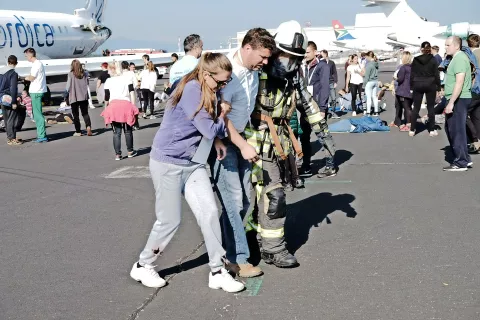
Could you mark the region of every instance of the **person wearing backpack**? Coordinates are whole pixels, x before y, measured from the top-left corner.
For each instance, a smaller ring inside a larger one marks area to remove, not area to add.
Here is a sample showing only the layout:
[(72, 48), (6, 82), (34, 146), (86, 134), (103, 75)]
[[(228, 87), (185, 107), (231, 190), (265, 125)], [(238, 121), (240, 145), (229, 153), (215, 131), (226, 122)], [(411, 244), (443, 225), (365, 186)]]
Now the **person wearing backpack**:
[(445, 41), (446, 52), (453, 57), (448, 67), (445, 82), (445, 94), (448, 102), (445, 108), (446, 120), (445, 128), (447, 135), (454, 157), (450, 165), (442, 169), (451, 172), (467, 171), (472, 165), (470, 157), (468, 153), (466, 127), (467, 111), (472, 99), (472, 79), (470, 61), (468, 56), (461, 49), (462, 40), (456, 36), (452, 36)]
[(471, 63), (475, 68), (474, 79), (472, 85), (472, 101), (468, 109), (469, 118), (467, 118), (467, 125), (472, 137), (472, 142), (471, 153), (478, 153), (480, 150), (480, 36), (476, 34), (472, 34), (467, 38), (468, 48), (462, 48), (469, 58)]
[(17, 87), (18, 81), (18, 75), (15, 69), (17, 63), (17, 57), (13, 55), (10, 55), (7, 60), (9, 69), (5, 74), (1, 75), (0, 82), (0, 100), (1, 108), (4, 119), (7, 135), (7, 145), (21, 145), (22, 143), (16, 136), (16, 124), (18, 115), (17, 112), (17, 95), (18, 91)]

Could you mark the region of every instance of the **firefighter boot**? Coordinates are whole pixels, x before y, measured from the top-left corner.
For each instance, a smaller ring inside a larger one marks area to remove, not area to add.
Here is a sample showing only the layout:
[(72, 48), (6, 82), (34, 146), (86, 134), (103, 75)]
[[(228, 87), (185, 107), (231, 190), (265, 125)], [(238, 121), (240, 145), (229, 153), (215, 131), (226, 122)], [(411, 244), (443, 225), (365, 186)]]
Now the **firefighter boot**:
[(269, 264), (273, 264), (277, 267), (282, 268), (291, 268), (296, 267), (299, 265), (297, 259), (291, 254), (286, 250), (274, 254), (263, 252), (262, 252), (261, 256), (265, 263)]

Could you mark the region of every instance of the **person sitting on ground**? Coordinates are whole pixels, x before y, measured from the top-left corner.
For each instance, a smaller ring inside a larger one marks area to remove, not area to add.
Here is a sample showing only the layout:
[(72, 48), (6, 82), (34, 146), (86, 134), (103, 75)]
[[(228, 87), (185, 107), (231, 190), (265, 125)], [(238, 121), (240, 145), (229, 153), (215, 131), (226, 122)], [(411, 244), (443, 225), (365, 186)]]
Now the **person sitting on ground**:
[(27, 91), (25, 90), (23, 90), (21, 96), (22, 97), (18, 97), (17, 100), (20, 106), (22, 106), (26, 109), (26, 113), (33, 122), (34, 122), (33, 112), (32, 105), (32, 100)]

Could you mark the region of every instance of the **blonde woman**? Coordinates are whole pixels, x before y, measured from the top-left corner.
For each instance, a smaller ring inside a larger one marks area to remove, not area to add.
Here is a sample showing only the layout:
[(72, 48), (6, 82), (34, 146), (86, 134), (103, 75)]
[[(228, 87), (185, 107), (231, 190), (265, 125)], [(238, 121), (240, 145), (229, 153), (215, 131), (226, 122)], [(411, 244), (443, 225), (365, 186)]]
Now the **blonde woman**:
[(157, 75), (154, 64), (150, 61), (146, 64), (146, 69), (141, 72), (140, 77), (141, 81), (140, 88), (142, 92), (143, 100), (144, 103), (143, 108), (143, 118), (146, 119), (147, 117), (147, 108), (150, 107), (150, 119), (155, 119), (157, 118), (153, 115), (154, 111), (154, 98), (155, 88), (157, 81)]
[(236, 131), (226, 117), (224, 111), (219, 112), (218, 102), (220, 98), (218, 91), (231, 81), (232, 65), (227, 57), (219, 53), (206, 53), (201, 58), (196, 68), (182, 78), (168, 101), (162, 123), (154, 139), (150, 156), (150, 170), (156, 197), (155, 209), (157, 220), (154, 224), (144, 249), (141, 253), (138, 261), (133, 266), (130, 274), (133, 279), (148, 287), (163, 287), (166, 283), (155, 270), (153, 264), (171, 240), (180, 225), (182, 196), (184, 196), (200, 227), (209, 257), (209, 287), (213, 289), (222, 289), (227, 292), (237, 292), (244, 289), (244, 285), (232, 278), (223, 265), (224, 250), (222, 246), (222, 238), (219, 219), (219, 213), (205, 164), (211, 148), (212, 141), (216, 138), (215, 143), (218, 159), (223, 159), (226, 149), (220, 140), (228, 135), (234, 144), (240, 145), (241, 140), (249, 151), (250, 147)]
[(134, 149), (133, 144), (133, 135), (132, 128), (136, 121), (136, 117), (139, 113), (138, 109), (133, 103), (135, 99), (133, 84), (128, 78), (121, 76), (121, 68), (118, 63), (108, 65), (108, 71), (110, 76), (105, 83), (105, 98), (106, 108), (101, 114), (104, 118), (106, 125), (111, 124), (114, 133), (113, 142), (115, 153), (115, 160), (122, 160), (121, 141), (122, 130), (124, 131), (127, 148), (127, 157), (132, 158), (138, 154)]
[[(396, 110), (395, 125), (399, 126), (400, 131), (405, 132), (410, 132), (410, 127), (413, 101), (412, 96), (410, 84), (411, 68), (411, 64), (413, 60), (413, 57), (409, 51), (404, 51), (402, 57), (402, 64), (397, 74), (397, 78), (398, 86), (396, 90), (397, 107)], [(403, 110), (404, 117), (406, 124), (401, 125), (402, 111)]]

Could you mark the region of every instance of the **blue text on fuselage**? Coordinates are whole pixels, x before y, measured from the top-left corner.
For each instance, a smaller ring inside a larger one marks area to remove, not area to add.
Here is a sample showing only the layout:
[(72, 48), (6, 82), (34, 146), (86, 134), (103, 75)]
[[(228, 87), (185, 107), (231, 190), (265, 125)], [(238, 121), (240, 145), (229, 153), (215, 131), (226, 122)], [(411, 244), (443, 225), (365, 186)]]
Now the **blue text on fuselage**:
[(35, 23), (31, 26), (25, 22), (25, 18), (14, 15), (14, 18), (18, 21), (14, 21), (5, 25), (0, 25), (0, 48), (7, 47), (8, 43), (10, 48), (12, 48), (16, 42), (20, 48), (35, 47), (49, 47), (53, 46), (55, 41), (54, 36), (54, 28), (50, 25), (46, 23)]

